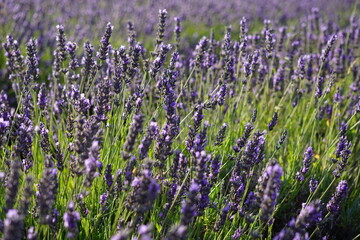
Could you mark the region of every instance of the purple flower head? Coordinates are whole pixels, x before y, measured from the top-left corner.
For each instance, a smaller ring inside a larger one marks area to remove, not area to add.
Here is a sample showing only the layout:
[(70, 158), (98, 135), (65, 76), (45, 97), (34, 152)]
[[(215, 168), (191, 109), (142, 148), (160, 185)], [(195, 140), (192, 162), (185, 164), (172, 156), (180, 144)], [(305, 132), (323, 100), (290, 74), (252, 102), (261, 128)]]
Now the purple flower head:
[(71, 238), (75, 238), (78, 232), (78, 229), (77, 224), (80, 220), (80, 214), (76, 211), (75, 210), (75, 206), (74, 202), (71, 201), (68, 206), (68, 211), (66, 212), (65, 213), (63, 217), (64, 222), (64, 226), (67, 230), (67, 237), (71, 239)]
[(304, 175), (307, 173), (311, 164), (311, 160), (313, 156), (313, 150), (311, 146), (309, 147), (308, 147), (304, 153), (303, 164), (303, 168), (302, 166), (301, 170), (296, 173), (296, 179), (299, 181), (304, 181), (305, 177)]
[(231, 237), (232, 240), (239, 240), (243, 234), (242, 230), (243, 229), (239, 228), (235, 230), (233, 235)]
[(316, 179), (312, 178), (311, 178), (309, 183), (309, 187), (311, 192), (314, 192), (318, 186), (318, 181)]
[(200, 187), (197, 183), (193, 182), (192, 182), (189, 188), (187, 195), (187, 199), (182, 202), (182, 206), (181, 211), (182, 215), (181, 216), (181, 223), (186, 226), (188, 226), (198, 214), (197, 203), (198, 197), (198, 193), (200, 189)]
[(268, 127), (269, 131), (274, 130), (272, 129), (276, 126), (278, 119), (278, 114), (279, 113), (275, 112), (269, 124), (268, 123)]
[(130, 208), (139, 214), (142, 214), (151, 209), (154, 202), (160, 190), (160, 186), (157, 182), (157, 180), (152, 177), (150, 167), (151, 169), (151, 162), (146, 162), (144, 168), (139, 176), (135, 177), (131, 184), (132, 187), (126, 201), (126, 206)]
[(6, 214), (6, 217), (4, 221), (3, 238), (5, 240), (12, 240), (23, 239), (24, 215), (23, 217), (16, 209), (9, 209)]
[(110, 44), (110, 42), (109, 41), (112, 33), (113, 27), (110, 22), (108, 23), (107, 24), (106, 29), (104, 34), (101, 40), (101, 43), (99, 52), (97, 52), (97, 56), (102, 60), (105, 61), (108, 55), (108, 48)]
[(348, 186), (346, 181), (345, 180), (341, 180), (343, 181), (340, 181), (337, 187), (335, 192), (332, 196), (330, 200), (327, 204), (326, 207), (329, 212), (334, 213), (338, 213), (340, 209), (341, 202), (344, 198), (348, 190)]
[(266, 179), (266, 186), (264, 190), (262, 198), (260, 208), (261, 206), (261, 214), (260, 218), (263, 222), (267, 222), (270, 218), (275, 206), (277, 197), (279, 193), (280, 187), (281, 182), (282, 170), (281, 166), (277, 163), (273, 163), (268, 166), (263, 174), (263, 179)]

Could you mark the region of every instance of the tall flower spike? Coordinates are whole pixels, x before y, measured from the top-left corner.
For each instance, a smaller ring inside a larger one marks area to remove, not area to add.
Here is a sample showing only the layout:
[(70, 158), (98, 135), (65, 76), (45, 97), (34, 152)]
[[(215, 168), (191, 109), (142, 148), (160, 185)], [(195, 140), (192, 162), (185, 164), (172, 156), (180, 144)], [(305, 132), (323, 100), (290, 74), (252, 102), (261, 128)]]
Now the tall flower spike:
[(112, 33), (113, 27), (110, 22), (108, 23), (107, 24), (106, 29), (104, 34), (101, 40), (101, 43), (100, 48), (98, 53), (97, 51), (97, 56), (98, 56), (100, 60), (105, 61), (108, 55), (108, 47), (110, 44), (110, 42), (109, 41)]
[[(134, 115), (133, 120), (131, 124), (130, 130), (126, 138), (126, 140), (124, 144), (124, 151), (129, 154), (130, 153), (131, 153), (134, 147), (136, 139), (139, 134), (142, 130), (143, 124), (143, 120), (144, 116), (142, 115)], [(125, 156), (124, 154), (123, 158)]]
[(164, 36), (166, 19), (168, 15), (167, 10), (165, 9), (161, 10), (159, 10), (159, 14), (158, 15), (159, 19), (158, 28), (157, 34), (156, 43), (157, 46), (161, 44), (163, 41)]
[(221, 146), (225, 138), (225, 134), (227, 126), (226, 122), (225, 124), (224, 122), (222, 126), (221, 126), (219, 131), (216, 137), (215, 145), (217, 146)]
[(28, 67), (27, 68), (24, 85), (28, 85), (32, 82), (36, 81), (38, 79), (39, 73), (39, 61), (36, 48), (37, 47), (37, 43), (36, 40), (32, 39), (30, 39), (26, 46), (27, 52), (27, 57), (25, 61)]
[(16, 159), (15, 159), (11, 161), (10, 168), (10, 173), (7, 179), (6, 183), (6, 187), (5, 204), (6, 208), (9, 209), (13, 208), (13, 207), (15, 203), (18, 191), (19, 185), (19, 181), (21, 174), (21, 167), (20, 162)]
[(181, 37), (181, 30), (182, 32), (181, 23), (181, 19), (177, 17), (175, 17), (174, 20), (176, 23), (174, 24), (176, 24), (174, 29), (175, 37), (176, 49), (179, 49)]
[(146, 158), (147, 157), (150, 146), (153, 140), (156, 139), (159, 133), (159, 131), (158, 126), (156, 122), (152, 120), (149, 124), (147, 131), (141, 142), (141, 143), (139, 146), (139, 158), (142, 159)]
[(303, 164), (303, 168), (302, 166), (301, 170), (296, 173), (296, 179), (299, 181), (303, 181), (305, 180), (305, 176), (304, 176), (308, 171), (311, 164), (311, 160), (313, 156), (313, 150), (311, 146), (309, 147), (308, 147), (304, 153)]
[(65, 213), (63, 217), (64, 222), (64, 226), (67, 230), (67, 238), (72, 239), (70, 238), (75, 238), (78, 232), (78, 228), (77, 224), (80, 220), (80, 214), (76, 211), (75, 210), (75, 206), (74, 202), (71, 201), (68, 206), (68, 211), (66, 212)]
[(183, 201), (181, 211), (181, 224), (185, 226), (189, 226), (190, 224), (198, 214), (197, 205), (198, 198), (199, 186), (197, 183), (194, 182), (190, 185), (189, 190), (187, 195), (187, 199)]
[(50, 167), (44, 168), (44, 170), (38, 186), (38, 191), (36, 194), (37, 200), (37, 204), (39, 211), (40, 222), (44, 224), (52, 224), (54, 209), (58, 188), (57, 169)]
[(347, 181), (343, 180), (339, 182), (339, 183), (334, 194), (332, 195), (331, 200), (327, 203), (326, 207), (329, 212), (334, 213), (334, 214), (339, 212), (340, 208), (341, 202), (344, 198), (348, 190), (348, 188)]
[(139, 176), (135, 177), (131, 185), (132, 186), (131, 191), (127, 198), (126, 205), (128, 207), (137, 213), (141, 215), (151, 209), (156, 198), (160, 190), (160, 186), (157, 182), (152, 176), (151, 169), (151, 163), (146, 161), (144, 168)]
[(315, 200), (308, 205), (303, 207), (300, 212), (296, 219), (293, 218), (287, 225), (287, 227), (283, 228), (272, 240), (282, 240), (303, 239), (308, 239), (308, 234), (306, 231), (307, 228), (311, 228), (315, 224), (321, 221), (322, 219), (321, 204), (319, 200)]
[(269, 131), (274, 130), (272, 129), (276, 126), (278, 119), (278, 114), (279, 113), (275, 112), (271, 120), (268, 125), (268, 127)]
[(278, 163), (276, 163), (268, 166), (264, 172), (267, 176), (267, 181), (266, 186), (261, 204), (261, 214), (260, 218), (263, 222), (267, 222), (270, 218), (275, 206), (277, 197), (279, 193), (280, 187), (280, 183), (281, 185), (280, 179), (282, 175), (282, 169)]
[(24, 220), (22, 215), (15, 209), (10, 209), (6, 214), (6, 219), (5, 217), (4, 225), (3, 240), (16, 240), (23, 239), (23, 234)]

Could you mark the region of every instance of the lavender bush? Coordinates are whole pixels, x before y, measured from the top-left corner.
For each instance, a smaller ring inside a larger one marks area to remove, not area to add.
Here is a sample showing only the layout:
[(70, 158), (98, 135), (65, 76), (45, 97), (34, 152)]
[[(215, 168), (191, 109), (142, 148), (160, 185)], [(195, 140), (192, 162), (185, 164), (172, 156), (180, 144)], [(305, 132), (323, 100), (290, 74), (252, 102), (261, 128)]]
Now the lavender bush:
[(356, 239), (360, 237), (360, 168), (358, 163), (360, 138), (360, 5), (354, 1), (266, 1), (215, 1), (207, 0), (185, 1), (128, 1), (10, 0), (0, 4), (0, 88), (0, 235), (2, 239), (169, 239)]

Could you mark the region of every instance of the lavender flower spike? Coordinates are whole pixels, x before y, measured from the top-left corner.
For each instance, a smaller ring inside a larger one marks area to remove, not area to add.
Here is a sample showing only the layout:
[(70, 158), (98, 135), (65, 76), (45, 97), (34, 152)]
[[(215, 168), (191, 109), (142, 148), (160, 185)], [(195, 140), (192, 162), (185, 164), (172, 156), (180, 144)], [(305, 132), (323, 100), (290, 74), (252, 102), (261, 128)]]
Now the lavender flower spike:
[(67, 230), (68, 231), (67, 236), (67, 238), (75, 238), (78, 232), (78, 229), (77, 224), (80, 220), (80, 214), (76, 211), (75, 210), (75, 206), (74, 202), (70, 202), (68, 206), (68, 212), (65, 212), (64, 216), (63, 217), (64, 222), (64, 226)]
[(342, 200), (345, 196), (348, 190), (348, 188), (347, 181), (343, 180), (341, 180), (336, 189), (336, 191), (333, 195), (331, 199), (326, 206), (327, 210), (332, 213), (336, 213), (339, 212), (340, 208), (340, 205)]
[(311, 163), (311, 159), (313, 155), (313, 150), (311, 146), (307, 148), (307, 149), (304, 153), (303, 164), (303, 168), (302, 166), (301, 170), (296, 173), (296, 179), (299, 181), (304, 181), (305, 177), (304, 178), (305, 173), (307, 173), (309, 169)]
[(282, 170), (281, 166), (278, 163), (272, 164), (267, 167), (265, 172), (264, 173), (269, 177), (263, 179), (267, 179), (266, 187), (264, 193), (263, 198), (261, 204), (261, 214), (260, 218), (263, 222), (267, 222), (269, 220), (272, 213), (274, 209), (276, 203), (276, 199), (279, 193), (280, 185), (280, 179), (282, 175)]

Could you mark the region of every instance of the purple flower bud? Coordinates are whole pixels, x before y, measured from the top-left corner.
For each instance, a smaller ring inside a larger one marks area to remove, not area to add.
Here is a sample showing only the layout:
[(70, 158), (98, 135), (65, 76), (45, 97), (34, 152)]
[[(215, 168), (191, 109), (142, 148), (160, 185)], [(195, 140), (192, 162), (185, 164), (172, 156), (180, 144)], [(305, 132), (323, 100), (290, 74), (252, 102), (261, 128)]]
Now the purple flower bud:
[(304, 178), (305, 173), (307, 173), (311, 164), (311, 159), (313, 156), (313, 150), (311, 146), (309, 147), (308, 147), (304, 153), (303, 164), (303, 168), (302, 166), (301, 170), (296, 173), (296, 179), (299, 181), (304, 181), (305, 177)]
[(332, 195), (331, 200), (327, 203), (326, 207), (328, 211), (332, 213), (336, 213), (339, 212), (340, 208), (341, 202), (344, 198), (348, 190), (348, 186), (346, 181), (344, 180), (343, 180), (339, 182), (339, 183), (334, 194)]
[(276, 126), (278, 119), (278, 114), (279, 113), (275, 112), (271, 120), (268, 125), (268, 127), (269, 131), (274, 130), (272, 129)]
[(78, 228), (77, 224), (80, 220), (80, 214), (76, 211), (75, 210), (75, 206), (74, 202), (70, 202), (68, 206), (68, 211), (66, 212), (65, 213), (63, 217), (64, 222), (64, 226), (67, 230), (67, 238), (75, 238), (78, 232)]
[(3, 239), (6, 240), (14, 240), (23, 239), (23, 237), (24, 217), (15, 209), (10, 209), (6, 214), (6, 219), (5, 217), (4, 224)]

